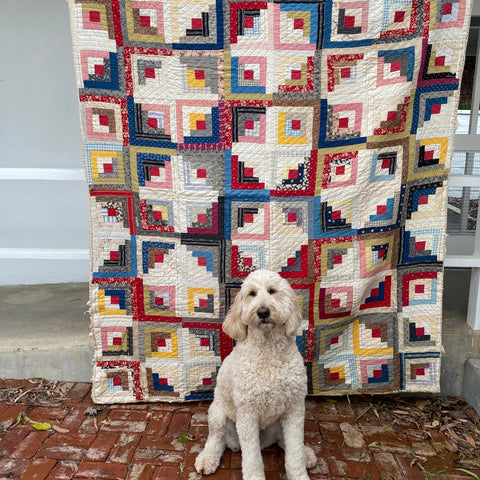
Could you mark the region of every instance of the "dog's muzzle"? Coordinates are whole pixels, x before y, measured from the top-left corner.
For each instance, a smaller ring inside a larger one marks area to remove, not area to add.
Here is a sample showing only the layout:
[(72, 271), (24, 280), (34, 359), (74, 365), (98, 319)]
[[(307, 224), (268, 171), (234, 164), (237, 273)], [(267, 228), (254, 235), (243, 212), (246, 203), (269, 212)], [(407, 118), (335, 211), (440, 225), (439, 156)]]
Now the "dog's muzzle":
[(270, 318), (270, 309), (267, 307), (262, 306), (257, 309), (257, 315), (259, 318), (261, 323), (264, 324), (269, 324), (271, 323)]

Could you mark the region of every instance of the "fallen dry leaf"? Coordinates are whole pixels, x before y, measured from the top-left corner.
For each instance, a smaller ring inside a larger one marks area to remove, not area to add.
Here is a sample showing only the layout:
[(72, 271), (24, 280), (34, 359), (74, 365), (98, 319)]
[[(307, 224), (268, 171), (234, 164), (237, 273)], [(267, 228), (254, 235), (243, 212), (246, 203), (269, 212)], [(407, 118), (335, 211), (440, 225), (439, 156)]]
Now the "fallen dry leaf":
[(67, 429), (65, 429), (54, 424), (53, 426), (52, 424), (52, 429), (59, 433), (68, 433), (71, 431)]

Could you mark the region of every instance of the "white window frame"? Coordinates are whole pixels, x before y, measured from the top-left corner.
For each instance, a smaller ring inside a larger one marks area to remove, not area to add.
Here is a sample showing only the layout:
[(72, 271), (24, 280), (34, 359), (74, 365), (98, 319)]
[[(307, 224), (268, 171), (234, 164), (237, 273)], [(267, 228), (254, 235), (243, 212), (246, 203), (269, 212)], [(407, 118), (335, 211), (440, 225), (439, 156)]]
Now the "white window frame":
[[(447, 253), (444, 264), (445, 267), (464, 268), (471, 268), (471, 273), (469, 297), (467, 315), (467, 322), (470, 327), (475, 330), (480, 330), (480, 227), (478, 223), (480, 217), (477, 213), (477, 224), (473, 244), (473, 253), (470, 255), (459, 255)], [(479, 34), (476, 51), (476, 61), (473, 85), (473, 91), (471, 104), (469, 129), (467, 134), (457, 134), (455, 137), (455, 151), (462, 152), (466, 152), (467, 156), (480, 152), (480, 134), (477, 134), (477, 126), (479, 117), (480, 99), (480, 34)], [(466, 174), (462, 175), (450, 175), (449, 186), (454, 187), (480, 187), (480, 175)], [(449, 233), (449, 240), (450, 250), (455, 250), (455, 234)], [(470, 27), (478, 29), (480, 27)]]

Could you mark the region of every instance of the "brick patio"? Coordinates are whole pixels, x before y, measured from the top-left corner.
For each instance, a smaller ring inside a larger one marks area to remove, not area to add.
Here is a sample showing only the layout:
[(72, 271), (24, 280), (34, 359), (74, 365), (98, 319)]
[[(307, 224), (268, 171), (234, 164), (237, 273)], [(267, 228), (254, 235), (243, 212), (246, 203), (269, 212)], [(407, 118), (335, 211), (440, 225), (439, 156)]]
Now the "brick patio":
[[(52, 400), (50, 405), (20, 405), (7, 402), (0, 403), (0, 479), (22, 478), (26, 480), (95, 479), (157, 480), (172, 479), (193, 480), (201, 478), (194, 470), (194, 461), (207, 436), (207, 413), (209, 401), (183, 404), (112, 405), (108, 406), (94, 405), (90, 398), (90, 383), (62, 384), (62, 389), (68, 392), (61, 401)], [(473, 461), (479, 458), (480, 430), (469, 454), (454, 449), (443, 432), (410, 422), (391, 422), (386, 415), (378, 415), (377, 404), (385, 405), (385, 397), (352, 396), (354, 397), (308, 398), (304, 439), (317, 451), (318, 466), (310, 472), (310, 479), (360, 479), (364, 480), (391, 479), (421, 480), (425, 478), (470, 479), (480, 476), (480, 465), (471, 466)], [(241, 454), (227, 451), (217, 472), (208, 478), (214, 480), (241, 480)], [(278, 448), (271, 448), (263, 452), (267, 480), (284, 479), (283, 452)], [(49, 422), (54, 428), (44, 431), (35, 430), (32, 424), (23, 420), (14, 425), (22, 412), (35, 422)], [(26, 381), (0, 380), (0, 389), (11, 388)], [(93, 408), (98, 409), (96, 416), (89, 415)], [(456, 468), (463, 468), (471, 473), (461, 471)], [(392, 397), (392, 410), (396, 406)]]

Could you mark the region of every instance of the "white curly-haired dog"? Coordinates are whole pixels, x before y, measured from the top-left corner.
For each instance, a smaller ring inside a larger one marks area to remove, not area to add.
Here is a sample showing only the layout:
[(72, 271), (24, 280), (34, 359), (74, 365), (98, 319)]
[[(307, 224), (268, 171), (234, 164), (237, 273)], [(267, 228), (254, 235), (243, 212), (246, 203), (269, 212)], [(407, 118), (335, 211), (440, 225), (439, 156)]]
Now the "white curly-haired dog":
[(313, 468), (317, 460), (312, 448), (304, 446), (305, 397), (307, 393), (307, 378), (303, 361), (296, 344), (295, 337), (301, 323), (301, 315), (296, 295), (287, 281), (278, 274), (267, 270), (256, 270), (246, 278), (223, 323), (223, 330), (238, 343), (219, 369), (213, 401), (208, 412), (209, 434), (204, 449), (196, 458), (195, 465), (197, 472), (207, 475), (215, 473), (226, 446), (235, 451), (242, 450), (243, 480), (264, 480), (265, 476), (261, 450), (277, 442), (285, 451), (285, 468), (289, 480), (308, 480), (307, 468)]

